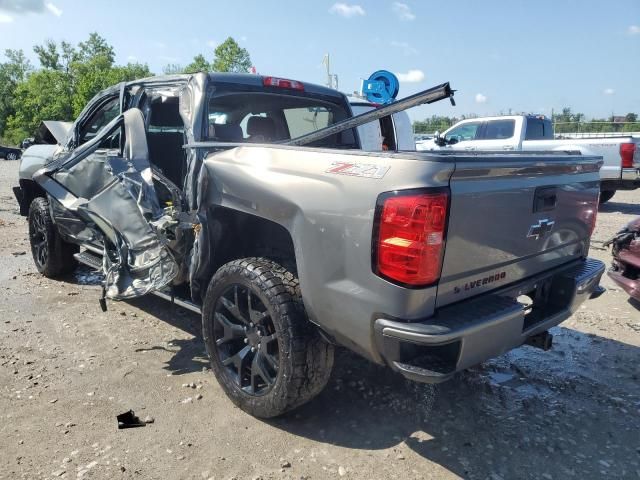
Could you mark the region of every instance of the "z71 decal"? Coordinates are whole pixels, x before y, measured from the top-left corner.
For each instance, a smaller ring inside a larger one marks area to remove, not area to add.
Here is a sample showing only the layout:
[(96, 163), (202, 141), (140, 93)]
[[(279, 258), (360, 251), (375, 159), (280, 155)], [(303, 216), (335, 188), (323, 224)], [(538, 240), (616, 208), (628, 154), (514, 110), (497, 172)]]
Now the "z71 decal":
[(352, 163), (346, 162), (333, 162), (330, 167), (324, 173), (328, 173), (368, 178), (382, 179), (390, 167), (373, 164)]

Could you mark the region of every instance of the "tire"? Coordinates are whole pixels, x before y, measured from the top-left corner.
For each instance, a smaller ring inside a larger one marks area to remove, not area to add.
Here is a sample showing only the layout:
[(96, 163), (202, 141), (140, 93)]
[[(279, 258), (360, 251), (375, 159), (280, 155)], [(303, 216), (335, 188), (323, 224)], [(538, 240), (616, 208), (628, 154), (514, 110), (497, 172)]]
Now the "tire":
[(288, 270), (274, 261), (263, 258), (246, 258), (227, 263), (218, 270), (210, 282), (203, 304), (203, 336), (215, 376), (228, 397), (240, 408), (255, 417), (270, 418), (278, 416), (307, 402), (321, 392), (328, 382), (333, 364), (334, 354), (333, 346), (325, 342), (308, 319), (304, 310), (297, 278)]
[(38, 197), (31, 202), (28, 215), (29, 237), (34, 262), (38, 271), (48, 278), (55, 278), (73, 271), (78, 265), (73, 255), (79, 251), (79, 246), (66, 242), (60, 237), (52, 220), (49, 209), (49, 203), (46, 198)]
[(616, 191), (617, 190), (606, 190), (600, 192), (600, 199), (598, 203), (603, 204), (609, 201), (615, 195)]
[(16, 153), (12, 152), (8, 152), (6, 156), (6, 160), (16, 160), (18, 158)]

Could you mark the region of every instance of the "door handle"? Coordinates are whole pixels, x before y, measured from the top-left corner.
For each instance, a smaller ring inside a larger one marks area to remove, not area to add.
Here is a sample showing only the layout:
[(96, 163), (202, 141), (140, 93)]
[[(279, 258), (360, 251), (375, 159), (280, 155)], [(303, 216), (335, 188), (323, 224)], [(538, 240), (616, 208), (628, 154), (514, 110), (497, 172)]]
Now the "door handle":
[(514, 146), (503, 146), (503, 150), (514, 150)]
[(556, 208), (558, 198), (557, 195), (557, 187), (553, 186), (537, 187), (534, 194), (533, 213), (540, 212), (550, 211)]
[(466, 146), (468, 147), (465, 147), (465, 151), (466, 150), (470, 151), (475, 150), (475, 147), (470, 146)]

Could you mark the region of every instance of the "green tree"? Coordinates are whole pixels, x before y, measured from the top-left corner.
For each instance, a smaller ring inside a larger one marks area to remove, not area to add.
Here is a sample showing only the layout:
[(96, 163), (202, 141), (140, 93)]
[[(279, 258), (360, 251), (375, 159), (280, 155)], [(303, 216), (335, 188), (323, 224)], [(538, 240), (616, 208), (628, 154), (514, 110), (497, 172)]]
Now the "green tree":
[(31, 136), (36, 130), (42, 120), (46, 119), (55, 120), (69, 120), (69, 106), (65, 89), (64, 73), (60, 71), (51, 69), (42, 69), (29, 75), (27, 80), (18, 85), (14, 94), (14, 99), (16, 107), (15, 112), (8, 120), (6, 138), (13, 143), (17, 143), (27, 136)]
[(212, 70), (212, 65), (210, 65), (202, 54), (200, 54), (195, 56), (192, 62), (184, 68), (183, 73), (190, 73), (207, 72)]
[(78, 58), (81, 62), (85, 62), (100, 58), (106, 63), (113, 66), (115, 59), (115, 55), (113, 47), (107, 43), (107, 41), (97, 33), (95, 32), (90, 33), (88, 41), (78, 43)]
[[(122, 66), (115, 65), (115, 52), (105, 39), (96, 33), (92, 33), (86, 41), (79, 43), (76, 47), (64, 41), (57, 43), (49, 39), (42, 45), (33, 46), (41, 66), (41, 69), (29, 75), (23, 74), (8, 97), (12, 98), (12, 107), (7, 116), (5, 137), (18, 141), (33, 134), (42, 120), (74, 120), (91, 98), (101, 90), (120, 82), (151, 76), (152, 74), (146, 64), (132, 63)], [(5, 82), (0, 82), (0, 89), (5, 86)], [(1, 64), (0, 75), (4, 72)], [(30, 67), (23, 70), (28, 71)]]
[(214, 51), (215, 57), (211, 67), (211, 71), (222, 72), (227, 72), (246, 73), (251, 68), (252, 64), (248, 51), (240, 46), (232, 37), (228, 37), (225, 41), (216, 47)]
[(0, 64), (0, 137), (3, 137), (7, 124), (8, 118), (15, 113), (15, 91), (19, 84), (26, 80), (28, 74), (32, 69), (31, 63), (27, 60), (22, 50), (5, 50), (6, 62)]
[(60, 58), (60, 53), (57, 44), (52, 40), (46, 40), (44, 45), (37, 45), (33, 47), (33, 49), (37, 56), (42, 68), (56, 70), (61, 69)]

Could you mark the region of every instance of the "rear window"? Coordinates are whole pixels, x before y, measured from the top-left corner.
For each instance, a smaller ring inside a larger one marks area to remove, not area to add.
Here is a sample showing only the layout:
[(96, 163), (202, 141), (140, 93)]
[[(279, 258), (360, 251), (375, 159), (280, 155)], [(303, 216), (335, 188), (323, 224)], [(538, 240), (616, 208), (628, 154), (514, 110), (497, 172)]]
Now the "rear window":
[(551, 121), (547, 119), (535, 118), (527, 118), (527, 123), (525, 136), (525, 140), (553, 139), (553, 134), (552, 125)]
[(487, 123), (483, 139), (487, 140), (498, 139), (507, 139), (513, 137), (514, 133), (515, 125), (515, 120), (511, 119), (512, 120), (501, 120), (491, 121), (487, 122)]
[[(218, 92), (209, 99), (207, 116), (208, 122), (206, 135), (209, 140), (225, 142), (270, 143), (289, 140), (328, 127), (351, 116), (343, 106), (312, 97), (263, 93), (234, 92), (224, 93)], [(358, 148), (355, 135), (351, 129), (310, 144), (310, 146), (321, 146), (335, 148)]]

